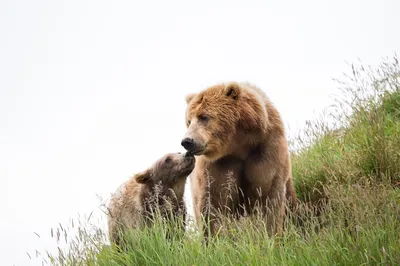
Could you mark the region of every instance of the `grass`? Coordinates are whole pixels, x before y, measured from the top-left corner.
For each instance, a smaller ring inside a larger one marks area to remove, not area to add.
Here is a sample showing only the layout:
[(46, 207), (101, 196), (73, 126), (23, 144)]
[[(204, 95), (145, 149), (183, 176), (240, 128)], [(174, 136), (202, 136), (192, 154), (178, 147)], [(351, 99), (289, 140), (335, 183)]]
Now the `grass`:
[(69, 248), (56, 254), (49, 254), (47, 259), (54, 265), (400, 265), (400, 77), (399, 60), (395, 57), (391, 60), (386, 59), (376, 69), (351, 66), (351, 75), (345, 76), (345, 81), (337, 81), (342, 92), (326, 116), (307, 125), (301, 137), (292, 140), (298, 149), (292, 152), (293, 172), (297, 194), (302, 203), (295, 212), (289, 211), (285, 223), (285, 234), (280, 238), (269, 238), (259, 218), (245, 218), (238, 221), (226, 220), (228, 230), (205, 245), (200, 235), (188, 231), (184, 237), (165, 240), (167, 230), (158, 218), (155, 222), (155, 226), (141, 231), (132, 230), (125, 236), (129, 244), (126, 251), (122, 251), (106, 243), (105, 232), (95, 225), (79, 227), (79, 234), (70, 244)]
[[(326, 198), (322, 188), (331, 183), (345, 184), (349, 185), (364, 182), (372, 184), (381, 183), (396, 185), (400, 182), (400, 71), (396, 56), (392, 63), (385, 62), (375, 71), (361, 67), (357, 69), (352, 65), (352, 75), (344, 82), (340, 82), (343, 100), (337, 99), (336, 105), (332, 106), (333, 111), (327, 113), (329, 117), (308, 125), (304, 134), (314, 141), (312, 145), (300, 138), (296, 139), (297, 145), (301, 147), (299, 151), (293, 153), (292, 157), (296, 188), (300, 198), (304, 200), (309, 200), (314, 203), (322, 198)], [(323, 121), (329, 119), (334, 121), (333, 125), (328, 125)]]

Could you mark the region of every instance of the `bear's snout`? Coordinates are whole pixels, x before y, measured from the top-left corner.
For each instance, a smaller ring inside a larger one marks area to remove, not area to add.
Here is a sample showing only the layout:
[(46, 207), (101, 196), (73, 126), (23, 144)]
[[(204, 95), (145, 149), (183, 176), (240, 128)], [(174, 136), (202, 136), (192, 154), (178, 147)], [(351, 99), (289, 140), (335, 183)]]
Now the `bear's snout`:
[(185, 138), (181, 141), (181, 145), (188, 151), (193, 151), (193, 150), (195, 146), (194, 140), (190, 138)]

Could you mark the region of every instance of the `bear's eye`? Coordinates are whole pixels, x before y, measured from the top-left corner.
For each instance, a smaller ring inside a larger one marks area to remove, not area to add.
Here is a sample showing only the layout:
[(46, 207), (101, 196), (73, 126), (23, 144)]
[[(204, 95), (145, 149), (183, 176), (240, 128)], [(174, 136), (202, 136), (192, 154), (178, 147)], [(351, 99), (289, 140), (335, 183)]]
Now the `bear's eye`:
[(187, 126), (189, 126), (191, 124), (191, 120), (188, 120), (187, 122)]
[(204, 122), (207, 121), (208, 121), (208, 117), (206, 115), (202, 114), (198, 116), (198, 118), (199, 120)]
[(173, 160), (169, 157), (168, 157), (165, 159), (165, 163), (169, 163)]

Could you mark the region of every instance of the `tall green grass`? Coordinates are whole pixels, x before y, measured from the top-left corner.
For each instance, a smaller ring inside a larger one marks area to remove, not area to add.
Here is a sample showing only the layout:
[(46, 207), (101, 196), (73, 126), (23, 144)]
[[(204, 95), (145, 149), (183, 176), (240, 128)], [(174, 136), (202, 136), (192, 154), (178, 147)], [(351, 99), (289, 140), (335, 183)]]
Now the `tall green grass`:
[[(323, 190), (324, 186), (331, 183), (347, 184), (366, 183), (373, 185), (380, 183), (396, 185), (400, 182), (400, 73), (398, 58), (394, 57), (393, 61), (385, 61), (376, 69), (352, 66), (351, 76), (346, 76), (345, 81), (338, 81), (342, 93), (326, 116), (318, 121), (308, 124), (305, 130), (306, 139), (300, 137), (295, 140), (300, 149), (292, 155), (293, 164), (293, 172), (298, 195), (303, 200), (308, 200), (314, 203), (322, 198), (327, 198)], [(311, 145), (307, 142), (310, 138), (314, 141)], [(334, 121), (328, 125), (325, 120)]]
[(351, 74), (346, 76), (344, 81), (337, 81), (341, 92), (326, 116), (307, 125), (302, 135), (293, 140), (298, 149), (292, 153), (293, 171), (297, 193), (301, 203), (296, 211), (289, 210), (285, 222), (285, 234), (281, 237), (269, 238), (264, 226), (261, 217), (243, 218), (238, 221), (226, 219), (224, 233), (212, 239), (205, 245), (202, 236), (191, 230), (187, 231), (183, 237), (166, 239), (168, 230), (160, 219), (156, 219), (153, 227), (129, 231), (126, 235), (126, 240), (129, 244), (125, 251), (107, 243), (105, 232), (95, 225), (79, 228), (79, 234), (71, 243), (69, 249), (48, 255), (47, 261), (54, 265), (400, 265), (400, 71), (399, 61), (396, 56), (391, 60), (386, 59), (376, 69), (351, 66)]

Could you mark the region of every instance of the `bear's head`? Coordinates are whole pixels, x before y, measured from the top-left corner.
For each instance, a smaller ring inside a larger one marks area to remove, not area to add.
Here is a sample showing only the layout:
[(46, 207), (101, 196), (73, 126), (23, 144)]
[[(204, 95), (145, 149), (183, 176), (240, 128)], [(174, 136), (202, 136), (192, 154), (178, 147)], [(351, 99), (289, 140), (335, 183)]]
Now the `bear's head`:
[(256, 96), (237, 83), (230, 83), (226, 84), (221, 84), (208, 88), (197, 94), (190, 94), (186, 96), (187, 107), (186, 112), (186, 120), (187, 132), (180, 144), (187, 150), (194, 155), (202, 155), (211, 160), (215, 160), (228, 154), (234, 142), (239, 141), (240, 135), (237, 131), (249, 133), (262, 127), (262, 112), (266, 112), (265, 111)]
[(182, 154), (180, 153), (168, 153), (156, 161), (151, 167), (144, 171), (135, 175), (135, 181), (141, 184), (146, 184), (151, 186), (157, 184), (161, 182), (165, 188), (172, 188), (177, 184), (186, 181), (187, 176), (191, 173), (194, 168), (195, 163), (195, 159), (193, 155), (189, 153)]

